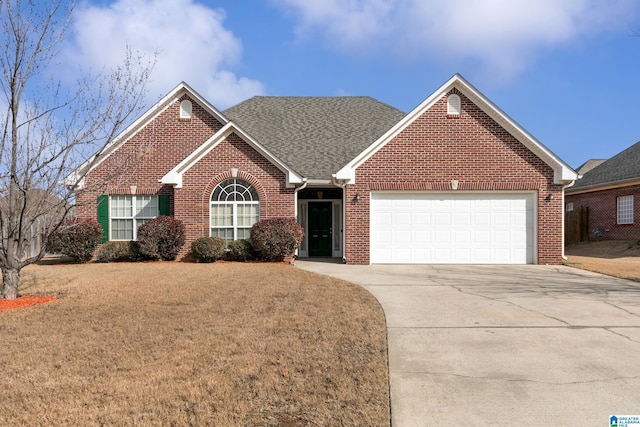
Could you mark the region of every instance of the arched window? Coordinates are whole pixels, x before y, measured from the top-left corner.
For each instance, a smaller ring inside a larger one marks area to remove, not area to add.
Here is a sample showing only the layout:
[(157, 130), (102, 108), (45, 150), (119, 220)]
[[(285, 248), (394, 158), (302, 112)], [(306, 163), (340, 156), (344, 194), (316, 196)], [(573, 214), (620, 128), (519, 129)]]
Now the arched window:
[(183, 119), (187, 119), (191, 118), (192, 114), (192, 105), (191, 101), (185, 99), (185, 100), (181, 101), (180, 106), (180, 118)]
[(452, 94), (447, 97), (447, 114), (452, 115), (460, 115), (461, 109), (461, 101), (460, 96), (459, 96), (455, 94)]
[(252, 226), (259, 221), (259, 197), (257, 191), (249, 182), (240, 179), (232, 178), (223, 181), (215, 187), (211, 197), (210, 224), (211, 231), (210, 235), (216, 237), (221, 237), (228, 241), (243, 239), (249, 239), (249, 231)]

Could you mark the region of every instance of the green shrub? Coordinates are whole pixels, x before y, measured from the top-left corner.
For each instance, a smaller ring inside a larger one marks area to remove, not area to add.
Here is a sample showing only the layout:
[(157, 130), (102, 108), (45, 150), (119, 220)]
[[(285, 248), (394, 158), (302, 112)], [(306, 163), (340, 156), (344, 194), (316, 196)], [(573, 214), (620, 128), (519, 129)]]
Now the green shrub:
[(101, 263), (112, 262), (118, 262), (139, 261), (143, 259), (140, 253), (137, 242), (131, 241), (108, 241), (100, 247), (96, 256), (96, 261)]
[(294, 255), (296, 249), (302, 241), (304, 235), (304, 231), (298, 222), (292, 218), (272, 218), (262, 220), (253, 225), (250, 231), (251, 243), (261, 259), (269, 261), (281, 261)]
[(249, 240), (244, 239), (228, 242), (226, 251), (225, 258), (231, 261), (244, 261), (253, 259), (253, 248)]
[(175, 259), (185, 243), (185, 229), (183, 223), (180, 221), (168, 216), (161, 216), (146, 222), (139, 227), (137, 233), (137, 243), (141, 254), (150, 259), (173, 260)]
[(214, 262), (218, 259), (222, 258), (225, 252), (226, 241), (224, 239), (217, 237), (201, 237), (192, 242), (191, 247), (191, 252), (194, 258), (199, 262), (207, 263)]
[(61, 253), (71, 258), (75, 262), (82, 263), (90, 261), (96, 248), (100, 244), (102, 237), (102, 227), (94, 220), (87, 219), (87, 220), (74, 219), (65, 222), (53, 233), (49, 237), (47, 241), (47, 251), (54, 253)]

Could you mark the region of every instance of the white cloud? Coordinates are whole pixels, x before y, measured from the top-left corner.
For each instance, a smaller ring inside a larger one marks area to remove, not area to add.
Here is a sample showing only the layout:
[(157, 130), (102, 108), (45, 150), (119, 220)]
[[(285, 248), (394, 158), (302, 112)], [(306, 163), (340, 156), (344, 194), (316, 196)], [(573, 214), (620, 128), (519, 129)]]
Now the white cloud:
[(636, 14), (637, 6), (633, 0), (331, 0), (316, 2), (304, 0), (271, 0), (298, 18), (296, 32), (301, 41), (313, 34), (321, 34), (332, 48), (349, 53), (394, 54), (401, 58), (428, 60), (436, 62), (453, 62), (473, 61), (498, 78), (511, 77), (521, 71), (534, 60), (541, 50), (548, 49), (606, 31), (629, 32), (626, 26)]
[(148, 86), (150, 101), (155, 101), (182, 81), (187, 82), (217, 107), (222, 109), (254, 95), (262, 94), (265, 88), (259, 81), (237, 76), (228, 69), (239, 62), (242, 49), (241, 42), (222, 24), (225, 18), (224, 11), (211, 9), (197, 3), (193, 0), (118, 0), (104, 7), (84, 4), (76, 9), (71, 30), (72, 43), (67, 46), (66, 54), (72, 65), (78, 65), (100, 71), (105, 68), (112, 68), (122, 63), (127, 46), (133, 51), (152, 56), (157, 53), (156, 63)]

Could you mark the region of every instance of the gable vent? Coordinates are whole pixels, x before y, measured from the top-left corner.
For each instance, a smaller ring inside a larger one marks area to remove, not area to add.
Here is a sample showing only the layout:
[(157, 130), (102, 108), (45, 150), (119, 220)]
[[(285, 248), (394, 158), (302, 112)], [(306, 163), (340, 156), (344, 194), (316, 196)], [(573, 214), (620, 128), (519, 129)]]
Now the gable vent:
[(180, 104), (180, 118), (183, 119), (190, 119), (192, 115), (192, 105), (191, 101), (187, 100), (183, 100)]
[(452, 115), (460, 115), (461, 109), (461, 100), (459, 96), (455, 94), (452, 94), (447, 97), (447, 114)]

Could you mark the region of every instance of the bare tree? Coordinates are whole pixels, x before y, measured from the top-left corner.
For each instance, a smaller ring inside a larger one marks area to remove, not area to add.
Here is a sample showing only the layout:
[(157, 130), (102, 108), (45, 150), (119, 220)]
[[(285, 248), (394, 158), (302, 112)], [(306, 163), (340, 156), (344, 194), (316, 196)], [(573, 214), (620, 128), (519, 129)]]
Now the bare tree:
[(142, 105), (145, 85), (152, 67), (152, 61), (141, 61), (128, 51), (124, 63), (117, 69), (96, 76), (86, 75), (69, 90), (55, 70), (57, 56), (70, 24), (74, 3), (63, 0), (0, 0), (0, 73), (0, 86), (4, 99), (0, 98), (0, 107), (6, 111), (0, 121), (0, 221), (2, 233), (0, 245), (0, 266), (3, 282), (0, 298), (13, 299), (17, 297), (21, 269), (43, 258), (46, 248), (43, 244), (34, 253), (26, 249), (32, 248), (33, 239), (46, 239), (68, 217), (74, 206), (74, 190), (81, 182), (92, 163), (101, 160), (101, 154), (128, 121), (139, 112)]

